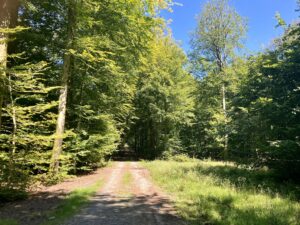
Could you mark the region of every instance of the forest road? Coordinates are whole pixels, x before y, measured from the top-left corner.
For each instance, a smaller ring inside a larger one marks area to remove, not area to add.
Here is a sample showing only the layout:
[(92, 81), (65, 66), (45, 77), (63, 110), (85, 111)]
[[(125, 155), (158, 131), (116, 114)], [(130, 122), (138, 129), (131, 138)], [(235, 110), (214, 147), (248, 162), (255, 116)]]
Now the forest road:
[(89, 204), (78, 213), (65, 223), (65, 225), (184, 225), (185, 223), (177, 216), (175, 211), (170, 202), (169, 198), (153, 185), (149, 178), (149, 172), (143, 168), (136, 162), (116, 162), (113, 168), (108, 171), (106, 183), (92, 199)]

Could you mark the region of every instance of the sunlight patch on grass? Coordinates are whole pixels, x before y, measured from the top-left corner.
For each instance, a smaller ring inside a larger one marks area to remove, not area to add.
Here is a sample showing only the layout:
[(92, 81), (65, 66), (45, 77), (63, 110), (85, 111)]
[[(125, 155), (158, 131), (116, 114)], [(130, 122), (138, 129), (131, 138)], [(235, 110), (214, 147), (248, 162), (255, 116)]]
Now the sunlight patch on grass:
[(300, 204), (295, 199), (293, 193), (297, 188), (283, 185), (274, 182), (268, 173), (261, 171), (255, 171), (245, 168), (240, 168), (232, 164), (225, 164), (222, 162), (209, 162), (199, 161), (187, 162), (155, 161), (153, 162), (144, 162), (143, 165), (150, 170), (153, 179), (158, 185), (162, 187), (169, 193), (173, 195), (178, 211), (182, 217), (192, 224), (211, 224), (230, 225), (234, 224), (253, 225), (299, 225), (300, 217)]
[(102, 186), (103, 182), (102, 180), (87, 188), (77, 189), (71, 192), (61, 205), (55, 210), (54, 211), (49, 213), (48, 216), (48, 221), (42, 224), (43, 225), (51, 225), (62, 224), (63, 221), (77, 213), (86, 203), (88, 203), (90, 197), (94, 195), (99, 189)]

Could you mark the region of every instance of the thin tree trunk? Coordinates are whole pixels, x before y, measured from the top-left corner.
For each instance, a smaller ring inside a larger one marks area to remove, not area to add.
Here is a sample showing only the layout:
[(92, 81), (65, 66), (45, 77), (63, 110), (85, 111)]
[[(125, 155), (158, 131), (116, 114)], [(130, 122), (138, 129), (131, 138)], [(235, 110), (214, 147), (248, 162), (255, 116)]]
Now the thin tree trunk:
[(225, 118), (225, 127), (224, 144), (224, 159), (226, 160), (228, 157), (228, 141), (227, 124), (227, 116), (226, 99), (226, 88), (224, 82), (222, 85), (222, 103), (223, 111)]
[(12, 139), (12, 148), (11, 155), (13, 156), (16, 150), (16, 142), (17, 124), (17, 120), (16, 113), (15, 102), (13, 98), (13, 91), (12, 86), (11, 77), (10, 74), (8, 80), (9, 90), (9, 94), (11, 103), (11, 107), (12, 111), (11, 110), (13, 124)]
[(80, 113), (77, 126), (77, 130), (79, 131), (81, 130), (82, 118), (82, 114), (81, 116), (82, 111), (81, 107), (83, 103), (83, 91), (84, 83), (82, 80), (80, 89), (79, 104), (79, 108), (80, 106), (79, 112), (80, 110), (79, 115)]
[(11, 79), (11, 75), (9, 75), (8, 79), (8, 83), (9, 95), (11, 103), (11, 115), (13, 123), (12, 137), (11, 141), (12, 147), (10, 148), (9, 165), (9, 172), (8, 183), (10, 183), (12, 176), (13, 178), (14, 165), (15, 165), (14, 161), (14, 157), (16, 150), (16, 142), (17, 124), (17, 120), (16, 113), (15, 102), (13, 98), (13, 91)]
[(64, 62), (62, 76), (62, 87), (60, 91), (58, 115), (56, 130), (54, 143), (52, 153), (52, 158), (50, 167), (50, 171), (53, 175), (57, 175), (59, 170), (59, 159), (62, 152), (62, 148), (64, 132), (65, 128), (65, 121), (67, 105), (68, 87), (68, 81), (70, 76), (71, 70), (71, 59), (72, 57), (69, 51), (73, 46), (74, 39), (75, 19), (75, 0), (68, 0), (68, 19), (67, 38), (66, 51), (64, 55)]

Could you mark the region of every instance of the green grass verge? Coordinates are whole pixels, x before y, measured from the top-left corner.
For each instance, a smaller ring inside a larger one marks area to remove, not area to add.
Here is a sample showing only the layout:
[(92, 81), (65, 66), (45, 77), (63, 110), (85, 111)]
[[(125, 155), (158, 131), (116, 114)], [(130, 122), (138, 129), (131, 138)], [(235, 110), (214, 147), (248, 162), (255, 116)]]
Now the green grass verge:
[(238, 167), (232, 164), (225, 164), (221, 162), (211, 162), (197, 161), (185, 162), (163, 161), (156, 161), (152, 162), (143, 162), (143, 165), (150, 170), (154, 182), (163, 188), (174, 197), (175, 204), (179, 214), (191, 224), (239, 225), (300, 225), (300, 204), (296, 199), (299, 192), (299, 186), (276, 183), (267, 171), (254, 171), (250, 169)]
[(55, 210), (51, 212), (49, 212), (48, 217), (48, 221), (43, 223), (42, 225), (53, 225), (62, 224), (62, 222), (69, 218), (78, 212), (80, 208), (81, 208), (87, 203), (88, 203), (90, 197), (93, 196), (102, 185), (104, 181), (100, 181), (95, 184), (87, 188), (77, 189), (71, 192), (66, 199), (64, 199), (63, 203)]
[(18, 225), (19, 223), (15, 220), (7, 219), (3, 219), (5, 220), (0, 219), (0, 225)]

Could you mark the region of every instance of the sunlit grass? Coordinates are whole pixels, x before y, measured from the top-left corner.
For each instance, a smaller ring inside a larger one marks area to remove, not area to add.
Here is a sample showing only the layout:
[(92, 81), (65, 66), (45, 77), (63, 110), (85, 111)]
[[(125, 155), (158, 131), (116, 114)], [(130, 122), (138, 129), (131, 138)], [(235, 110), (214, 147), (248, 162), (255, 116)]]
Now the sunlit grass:
[(300, 187), (284, 185), (275, 182), (266, 171), (254, 171), (244, 168), (240, 168), (232, 164), (225, 164), (221, 162), (205, 162), (201, 161), (185, 162), (155, 161), (153, 162), (145, 162), (144, 164), (150, 171), (154, 181), (160, 186), (173, 196), (177, 208), (180, 215), (192, 224), (248, 225), (300, 225), (300, 204), (295, 200)]
[(92, 186), (85, 188), (77, 189), (71, 192), (69, 195), (57, 209), (53, 211), (48, 214), (48, 221), (42, 224), (45, 225), (53, 225), (62, 224), (63, 221), (75, 214), (87, 203), (88, 203), (90, 197), (94, 195), (103, 183), (103, 181), (98, 182)]

